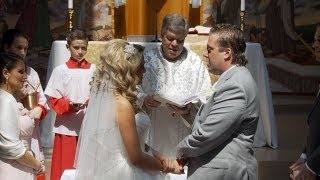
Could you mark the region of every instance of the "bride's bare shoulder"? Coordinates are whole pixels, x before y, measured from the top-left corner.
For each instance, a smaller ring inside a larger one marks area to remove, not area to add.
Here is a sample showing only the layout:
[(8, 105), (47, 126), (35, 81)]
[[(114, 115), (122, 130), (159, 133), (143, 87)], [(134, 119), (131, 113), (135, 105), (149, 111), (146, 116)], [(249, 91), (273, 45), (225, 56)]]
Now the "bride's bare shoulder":
[(132, 115), (132, 113), (134, 117), (134, 110), (132, 105), (125, 97), (121, 96), (120, 97), (119, 95), (115, 97), (115, 101), (117, 110), (117, 112), (121, 114), (123, 113), (128, 115)]

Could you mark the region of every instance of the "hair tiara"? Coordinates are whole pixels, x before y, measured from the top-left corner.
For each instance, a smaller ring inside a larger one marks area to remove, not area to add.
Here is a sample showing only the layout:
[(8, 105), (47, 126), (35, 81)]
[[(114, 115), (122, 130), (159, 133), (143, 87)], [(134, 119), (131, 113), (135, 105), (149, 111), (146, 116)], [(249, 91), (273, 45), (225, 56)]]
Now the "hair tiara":
[(133, 44), (128, 44), (130, 43), (126, 44), (124, 49), (126, 60), (128, 60), (135, 54), (139, 52), (139, 50), (133, 46), (135, 45)]

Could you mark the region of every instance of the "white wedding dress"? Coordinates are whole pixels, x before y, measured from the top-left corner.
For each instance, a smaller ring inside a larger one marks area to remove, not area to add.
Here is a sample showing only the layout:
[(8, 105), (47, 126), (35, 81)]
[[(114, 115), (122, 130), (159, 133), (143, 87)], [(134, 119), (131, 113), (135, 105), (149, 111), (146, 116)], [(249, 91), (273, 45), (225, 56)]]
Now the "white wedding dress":
[[(80, 133), (77, 155), (76, 156), (76, 180), (87, 179), (100, 180), (104, 179), (117, 180), (144, 180), (165, 179), (159, 171), (150, 171), (138, 168), (134, 166), (129, 162), (126, 150), (123, 143), (116, 119), (114, 94), (106, 89), (108, 88), (101, 88), (96, 91), (96, 87), (91, 94), (89, 103)], [(137, 130), (140, 140), (140, 146), (143, 151), (144, 149), (144, 144), (148, 136), (148, 132), (151, 125), (150, 120), (146, 113), (142, 111), (136, 114), (136, 122)]]

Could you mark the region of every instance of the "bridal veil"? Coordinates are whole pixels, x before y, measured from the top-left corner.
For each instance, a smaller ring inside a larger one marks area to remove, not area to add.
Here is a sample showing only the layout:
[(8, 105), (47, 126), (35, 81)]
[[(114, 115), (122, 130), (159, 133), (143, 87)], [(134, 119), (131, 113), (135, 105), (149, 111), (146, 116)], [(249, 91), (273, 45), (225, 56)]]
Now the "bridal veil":
[[(76, 180), (87, 179), (121, 179), (126, 178), (131, 179), (132, 173), (132, 169), (127, 161), (126, 154), (116, 118), (115, 103), (115, 98), (112, 89), (110, 89), (106, 86), (102, 86), (98, 87), (94, 81), (89, 102), (80, 133), (75, 162), (76, 168)], [(118, 173), (119, 169), (123, 169), (123, 173)]]

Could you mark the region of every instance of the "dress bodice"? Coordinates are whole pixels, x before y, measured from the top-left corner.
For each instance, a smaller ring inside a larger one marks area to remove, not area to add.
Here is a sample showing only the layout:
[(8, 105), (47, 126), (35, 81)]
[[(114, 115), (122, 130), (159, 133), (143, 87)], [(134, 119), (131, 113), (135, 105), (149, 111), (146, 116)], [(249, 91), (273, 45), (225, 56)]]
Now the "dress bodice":
[(14, 97), (10, 94), (4, 90), (0, 89), (0, 129), (1, 133), (0, 150), (0, 180), (6, 180), (17, 179), (32, 180), (36, 179), (33, 169), (21, 164), (16, 161), (17, 157), (21, 157), (25, 152), (26, 149), (30, 149), (31, 138), (32, 136), (34, 124), (32, 119), (28, 116), (28, 112), (21, 103), (17, 103)]
[(20, 138), (24, 144), (24, 147), (25, 145), (26, 149), (30, 149), (32, 136), (35, 125), (34, 123), (34, 119), (30, 118), (31, 117), (27, 114), (29, 113), (27, 109), (25, 109), (21, 103), (18, 103), (18, 105), (20, 116)]

